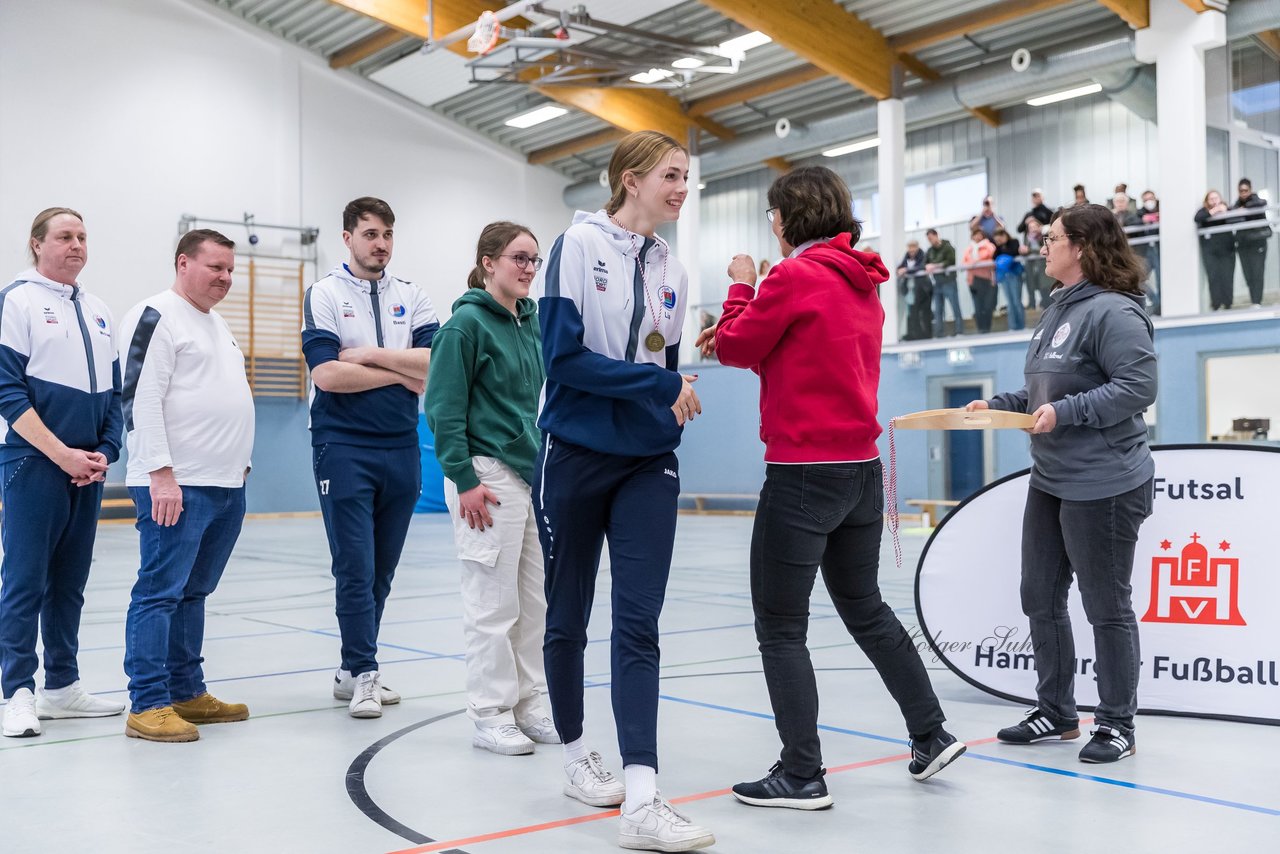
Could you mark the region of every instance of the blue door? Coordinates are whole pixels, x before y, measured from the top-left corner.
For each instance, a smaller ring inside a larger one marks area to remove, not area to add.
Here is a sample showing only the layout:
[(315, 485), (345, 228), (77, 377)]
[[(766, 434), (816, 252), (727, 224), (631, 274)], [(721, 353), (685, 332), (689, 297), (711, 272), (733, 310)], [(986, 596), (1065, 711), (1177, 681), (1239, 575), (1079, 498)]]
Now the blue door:
[[(983, 432), (979, 430), (950, 430), (945, 432), (947, 469), (946, 498), (954, 500), (963, 500), (983, 486), (984, 458)], [(950, 386), (945, 389), (945, 407), (950, 408), (959, 408), (974, 400), (983, 397), (982, 386), (976, 385)]]

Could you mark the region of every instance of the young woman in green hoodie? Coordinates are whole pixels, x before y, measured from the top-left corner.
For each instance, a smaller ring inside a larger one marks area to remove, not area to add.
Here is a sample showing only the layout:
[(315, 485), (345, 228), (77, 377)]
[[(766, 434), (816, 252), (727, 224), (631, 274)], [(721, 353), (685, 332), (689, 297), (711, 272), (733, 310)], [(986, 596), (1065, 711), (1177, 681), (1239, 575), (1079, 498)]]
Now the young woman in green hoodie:
[(463, 621), (466, 649), (468, 713), (475, 725), (473, 745), (505, 756), (531, 753), (535, 742), (557, 744), (560, 740), (543, 703), (546, 687), (542, 651), (546, 612), (543, 561), (529, 489), (541, 435), (536, 424), (539, 395), (545, 378), (535, 301), (528, 296), (534, 275), (541, 265), (537, 241), (528, 229), (510, 222), (494, 222), (482, 230), (466, 292), (454, 303), (452, 316), (436, 334), (432, 344), (432, 371), (424, 407), (445, 479), (445, 498), (452, 515), (457, 552), (462, 564)]

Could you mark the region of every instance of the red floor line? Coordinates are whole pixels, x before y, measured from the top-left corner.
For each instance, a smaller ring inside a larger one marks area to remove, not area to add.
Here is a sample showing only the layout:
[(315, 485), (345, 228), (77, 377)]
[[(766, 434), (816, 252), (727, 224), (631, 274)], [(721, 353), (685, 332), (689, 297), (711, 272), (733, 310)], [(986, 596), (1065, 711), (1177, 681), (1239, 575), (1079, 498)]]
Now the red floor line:
[[(388, 854), (422, 854), (502, 839), (600, 820), (618, 816), (620, 811), (616, 808), (580, 816), (447, 841), (439, 841), (427, 845), (393, 851)], [(908, 752), (827, 768), (828, 775), (910, 759), (912, 754)], [(670, 799), (673, 804), (680, 804), (729, 795), (732, 789), (725, 788)], [(995, 742), (995, 738), (966, 742), (970, 747)]]

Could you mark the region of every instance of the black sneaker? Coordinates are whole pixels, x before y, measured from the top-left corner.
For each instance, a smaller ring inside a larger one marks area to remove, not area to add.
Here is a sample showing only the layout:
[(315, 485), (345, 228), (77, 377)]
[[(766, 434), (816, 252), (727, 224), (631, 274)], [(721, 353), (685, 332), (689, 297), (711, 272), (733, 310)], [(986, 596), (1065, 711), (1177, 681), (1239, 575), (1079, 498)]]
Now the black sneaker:
[(1136, 740), (1133, 732), (1127, 734), (1116, 728), (1104, 724), (1091, 731), (1092, 740), (1084, 746), (1079, 755), (1080, 761), (1093, 764), (1111, 763), (1136, 753)]
[(787, 808), (805, 810), (819, 810), (832, 806), (833, 800), (829, 794), (823, 778), (825, 771), (821, 771), (816, 778), (806, 781), (791, 776), (785, 773), (781, 762), (777, 762), (771, 768), (768, 775), (760, 780), (735, 784), (732, 788), (733, 796), (741, 802), (754, 806)]
[(1065, 723), (1056, 723), (1038, 708), (1033, 708), (1028, 713), (1025, 719), (1016, 725), (999, 730), (997, 737), (1000, 742), (1011, 744), (1030, 744), (1050, 739), (1069, 740), (1080, 737), (1079, 722)]
[(912, 741), (912, 759), (909, 765), (909, 771), (914, 779), (918, 781), (926, 780), (947, 766), (966, 751), (966, 745), (944, 730), (939, 729), (933, 738), (919, 742)]

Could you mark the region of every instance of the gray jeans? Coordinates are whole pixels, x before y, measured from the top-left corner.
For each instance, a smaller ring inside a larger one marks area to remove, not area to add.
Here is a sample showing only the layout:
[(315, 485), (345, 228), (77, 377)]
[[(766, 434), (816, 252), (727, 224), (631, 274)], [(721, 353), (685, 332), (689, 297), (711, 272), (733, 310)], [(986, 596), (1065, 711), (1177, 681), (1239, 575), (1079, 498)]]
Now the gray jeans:
[(1074, 576), (1078, 578), (1086, 617), (1093, 628), (1096, 660), (1091, 666), (1097, 681), (1099, 700), (1094, 719), (1128, 733), (1134, 729), (1140, 661), (1138, 626), (1132, 604), (1131, 576), (1139, 527), (1152, 511), (1152, 480), (1114, 497), (1085, 501), (1067, 501), (1030, 487), (1023, 521), (1021, 598), (1023, 611), (1029, 619), (1037, 674), (1037, 706), (1058, 723), (1078, 722), (1073, 680), (1078, 669), (1068, 608), (1068, 592)]

